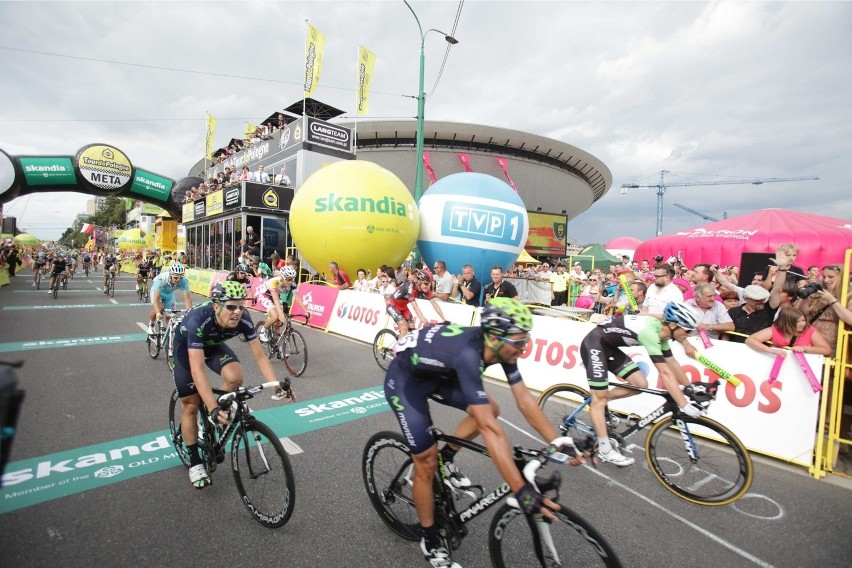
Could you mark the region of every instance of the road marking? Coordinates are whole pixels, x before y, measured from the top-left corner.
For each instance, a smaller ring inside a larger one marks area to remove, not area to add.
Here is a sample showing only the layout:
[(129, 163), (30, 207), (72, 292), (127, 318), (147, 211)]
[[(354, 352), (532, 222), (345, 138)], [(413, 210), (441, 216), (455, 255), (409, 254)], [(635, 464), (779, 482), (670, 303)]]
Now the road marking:
[(139, 341), (146, 339), (147, 334), (124, 334), (122, 335), (100, 336), (77, 338), (39, 340), (20, 342), (0, 343), (0, 353), (35, 350), (58, 348), (90, 346)]
[[(678, 514), (664, 507), (650, 498), (628, 486), (607, 475), (588, 463), (585, 468), (596, 475), (605, 479), (611, 484), (620, 488), (680, 522), (719, 544), (745, 559), (750, 561), (755, 564), (764, 568), (774, 568), (773, 565), (740, 548), (724, 539), (719, 537)], [(500, 420), (542, 444), (545, 444), (539, 437), (531, 434), (499, 416)]]
[(113, 298), (110, 298), (109, 300), (112, 304), (117, 305), (118, 303), (118, 301)]
[[(169, 430), (154, 432), (22, 460), (7, 464), (0, 493), (0, 515), (65, 496), (72, 495), (148, 474), (183, 465), (172, 444)], [(303, 453), (302, 449), (287, 437), (361, 419), (390, 410), (380, 385), (373, 387), (261, 410), (253, 413), (256, 418), (271, 428), (290, 454)]]
[(87, 304), (65, 305), (42, 305), (20, 306), (4, 306), (2, 310), (7, 311), (36, 310), (76, 309), (123, 307), (135, 307), (149, 305), (145, 303), (119, 303), (113, 299), (109, 299), (113, 304)]
[(279, 439), (288, 455), (295, 455), (303, 453), (303, 449), (292, 440), (288, 437), (283, 437)]

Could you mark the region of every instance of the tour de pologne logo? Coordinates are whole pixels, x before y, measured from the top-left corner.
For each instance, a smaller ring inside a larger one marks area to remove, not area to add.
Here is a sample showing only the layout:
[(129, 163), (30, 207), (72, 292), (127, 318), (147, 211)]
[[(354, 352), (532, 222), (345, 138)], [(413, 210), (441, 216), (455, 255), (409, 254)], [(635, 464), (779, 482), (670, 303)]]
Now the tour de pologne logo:
[(120, 465), (114, 465), (112, 466), (108, 466), (94, 472), (94, 477), (99, 478), (109, 478), (123, 473), (124, 467)]
[(371, 234), (375, 231), (375, 226), (371, 224), (369, 225), (367, 225), (366, 228), (367, 232)]
[(352, 413), (359, 414), (367, 413), (367, 409), (363, 407), (354, 407), (350, 409), (351, 414)]

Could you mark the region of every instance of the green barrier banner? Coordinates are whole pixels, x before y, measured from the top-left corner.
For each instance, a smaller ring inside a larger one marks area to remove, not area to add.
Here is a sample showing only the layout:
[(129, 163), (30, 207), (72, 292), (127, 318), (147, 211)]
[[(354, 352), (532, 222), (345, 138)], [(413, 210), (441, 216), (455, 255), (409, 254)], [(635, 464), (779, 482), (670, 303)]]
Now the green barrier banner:
[(199, 274), (196, 286), (197, 290), (193, 290), (197, 293), (205, 296), (209, 296), (213, 278), (215, 272), (211, 270), (202, 270)]

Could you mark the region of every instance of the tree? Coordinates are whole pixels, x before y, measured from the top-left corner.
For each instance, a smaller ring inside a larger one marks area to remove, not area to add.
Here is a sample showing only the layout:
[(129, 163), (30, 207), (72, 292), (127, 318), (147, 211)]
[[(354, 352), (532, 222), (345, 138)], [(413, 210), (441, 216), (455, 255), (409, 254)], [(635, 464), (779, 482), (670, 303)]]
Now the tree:
[(124, 200), (116, 197), (107, 197), (105, 203), (95, 213), (88, 218), (87, 222), (100, 227), (119, 226), (123, 226), (126, 221), (126, 209)]

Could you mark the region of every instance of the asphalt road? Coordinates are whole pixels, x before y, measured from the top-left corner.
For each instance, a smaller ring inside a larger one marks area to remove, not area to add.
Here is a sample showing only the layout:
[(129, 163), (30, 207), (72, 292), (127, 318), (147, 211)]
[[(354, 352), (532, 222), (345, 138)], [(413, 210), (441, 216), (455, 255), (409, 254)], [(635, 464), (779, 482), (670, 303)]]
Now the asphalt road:
[[(287, 526), (271, 531), (252, 520), (240, 502), (227, 466), (214, 474), (214, 485), (201, 491), (192, 488), (181, 465), (133, 477), (116, 476), (109, 484), (2, 513), (15, 499), (0, 503), (0, 565), (12, 567), (175, 566), (191, 563), (212, 566), (425, 566), (415, 544), (400, 540), (383, 525), (368, 501), (359, 470), (363, 445), (375, 431), (398, 428), (391, 414), (383, 410), (339, 424), (288, 435), (296, 481), (296, 509)], [(118, 282), (114, 304), (98, 288), (98, 277), (76, 278), (57, 300), (31, 288), (28, 272), (0, 290), (0, 359), (25, 361), (20, 374), (27, 397), (7, 472), (16, 471), (25, 460), (158, 432), (167, 428), (167, 400), (174, 386), (162, 360), (149, 358), (137, 322), (146, 321), (148, 308), (137, 304), (130, 276), (124, 275)], [(609, 465), (565, 469), (562, 499), (604, 533), (626, 566), (653, 567), (672, 564), (682, 567), (723, 566), (849, 566), (852, 562), (852, 491), (841, 480), (814, 481), (801, 470), (758, 457), (752, 491), (736, 504), (711, 508), (692, 505), (665, 491), (646, 469), (642, 452), (636, 452), (637, 464), (621, 470)], [(299, 402), (281, 407), (265, 395), (254, 400), (251, 408), (270, 417), (287, 415), (317, 399), (355, 390), (379, 389), (383, 379), (368, 346), (311, 329), (304, 329), (310, 356), (306, 375), (293, 380)], [(455, 558), (464, 568), (489, 566), (487, 535), (490, 512), (475, 521)], [(488, 486), (498, 482), (489, 460), (461, 454), (457, 462), (468, 475)], [(491, 383), (487, 388), (500, 403), (507, 423), (524, 426), (505, 386)], [(246, 345), (234, 340), (231, 344), (245, 364), (249, 384), (260, 377)], [(451, 431), (459, 412), (436, 406), (435, 424)], [(507, 424), (506, 429), (513, 443), (538, 445), (523, 432)], [(282, 363), (273, 364), (284, 375)]]

